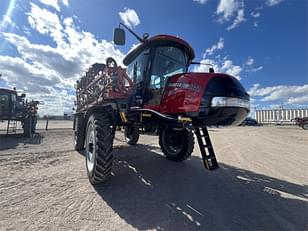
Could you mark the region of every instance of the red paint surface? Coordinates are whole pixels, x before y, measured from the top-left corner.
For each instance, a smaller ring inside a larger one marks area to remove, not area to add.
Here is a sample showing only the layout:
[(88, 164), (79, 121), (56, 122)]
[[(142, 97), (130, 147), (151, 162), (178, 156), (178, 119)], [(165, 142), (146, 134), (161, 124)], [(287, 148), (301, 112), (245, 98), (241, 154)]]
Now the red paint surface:
[[(202, 96), (203, 96), (205, 88), (208, 82), (213, 76), (213, 74), (205, 73), (189, 73), (183, 74), (176, 75), (170, 78), (168, 82), (167, 86), (163, 95), (160, 107), (160, 112), (168, 114), (173, 114), (191, 112), (198, 112)], [(200, 88), (196, 91), (189, 89), (184, 89), (176, 87), (172, 87), (168, 86), (169, 83), (180, 83), (200, 86)]]
[[(201, 100), (204, 93), (209, 80), (214, 77), (216, 77), (220, 74), (206, 73), (187, 73), (185, 74), (179, 74), (169, 78), (169, 80), (161, 101), (159, 108), (159, 112), (166, 114), (174, 114), (192, 112), (198, 112), (199, 110)], [(167, 86), (171, 83), (176, 83), (180, 85), (183, 84), (188, 84), (191, 86), (199, 86), (198, 89), (199, 90), (185, 89), (174, 86)]]

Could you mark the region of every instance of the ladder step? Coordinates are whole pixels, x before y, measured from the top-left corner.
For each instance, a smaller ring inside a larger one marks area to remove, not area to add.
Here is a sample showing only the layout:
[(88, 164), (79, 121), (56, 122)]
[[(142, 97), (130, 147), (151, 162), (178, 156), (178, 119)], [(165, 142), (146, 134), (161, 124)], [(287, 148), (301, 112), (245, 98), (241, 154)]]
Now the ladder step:
[(213, 170), (214, 170), (218, 168), (218, 164), (216, 160), (217, 159), (211, 160), (209, 160), (205, 159), (207, 160), (203, 160), (204, 166), (205, 168), (212, 171)]
[(205, 145), (200, 145), (200, 147), (205, 148), (212, 148), (212, 145), (204, 144)]
[(205, 156), (206, 159), (216, 159), (216, 157), (214, 156)]

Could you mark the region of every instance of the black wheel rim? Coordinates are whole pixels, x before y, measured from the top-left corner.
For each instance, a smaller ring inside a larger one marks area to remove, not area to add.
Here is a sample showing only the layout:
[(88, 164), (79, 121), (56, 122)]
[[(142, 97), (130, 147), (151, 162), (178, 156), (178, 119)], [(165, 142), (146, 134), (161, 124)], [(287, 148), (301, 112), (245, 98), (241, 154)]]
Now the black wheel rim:
[(167, 149), (170, 154), (175, 155), (179, 153), (182, 150), (183, 146), (183, 131), (177, 130), (169, 130), (164, 132), (164, 140), (165, 148)]

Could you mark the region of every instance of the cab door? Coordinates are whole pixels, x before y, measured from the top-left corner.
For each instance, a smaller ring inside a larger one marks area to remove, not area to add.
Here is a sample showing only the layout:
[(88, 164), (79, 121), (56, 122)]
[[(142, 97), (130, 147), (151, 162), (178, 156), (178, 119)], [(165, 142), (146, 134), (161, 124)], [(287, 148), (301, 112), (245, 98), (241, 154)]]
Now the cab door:
[(131, 98), (129, 101), (130, 107), (135, 105), (142, 106), (139, 104), (143, 104), (144, 101), (147, 101), (147, 97), (145, 89), (146, 87), (147, 80), (149, 75), (150, 55), (150, 49), (146, 49), (137, 56), (127, 67), (127, 73), (128, 75), (132, 80), (134, 84)]
[(149, 80), (147, 90), (149, 96), (146, 103), (146, 107), (159, 111), (159, 108), (163, 93), (169, 78), (176, 74), (183, 73), (187, 72), (187, 66), (188, 68), (186, 53), (181, 49), (177, 47), (171, 46), (159, 46), (154, 48), (153, 55), (152, 65), (151, 67)]
[(10, 114), (11, 109), (10, 104), (10, 94), (6, 93), (0, 93), (0, 118), (5, 116), (9, 116)]

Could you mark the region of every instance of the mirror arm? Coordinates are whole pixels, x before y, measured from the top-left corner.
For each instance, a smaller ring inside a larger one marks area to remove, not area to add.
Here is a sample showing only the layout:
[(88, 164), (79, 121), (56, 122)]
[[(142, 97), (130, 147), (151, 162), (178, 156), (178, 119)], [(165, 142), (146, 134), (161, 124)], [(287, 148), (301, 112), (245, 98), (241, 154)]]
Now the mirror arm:
[(122, 23), (119, 23), (119, 27), (120, 29), (121, 25), (126, 29), (137, 38), (140, 42), (144, 42), (144, 39), (143, 39), (139, 36), (133, 31), (128, 27)]

